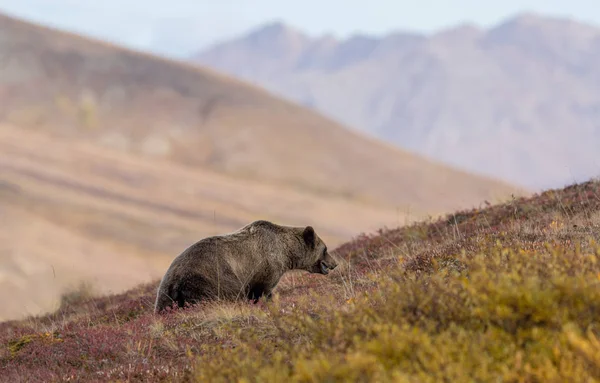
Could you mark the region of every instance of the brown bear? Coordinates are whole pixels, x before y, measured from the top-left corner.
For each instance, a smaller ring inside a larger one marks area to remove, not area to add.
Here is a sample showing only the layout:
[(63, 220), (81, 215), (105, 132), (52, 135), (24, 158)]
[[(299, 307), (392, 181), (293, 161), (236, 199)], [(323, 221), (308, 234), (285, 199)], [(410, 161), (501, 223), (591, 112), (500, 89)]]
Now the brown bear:
[(262, 295), (270, 299), (273, 290), (285, 272), (289, 270), (303, 270), (326, 275), (338, 265), (327, 251), (327, 247), (311, 226), (299, 227), (278, 225), (264, 220), (257, 220), (232, 233), (205, 238), (193, 244), (174, 259), (160, 282), (155, 303), (155, 312), (158, 313), (175, 304), (182, 308), (186, 303), (193, 304), (205, 299), (222, 299), (226, 300), (251, 299), (256, 303)]

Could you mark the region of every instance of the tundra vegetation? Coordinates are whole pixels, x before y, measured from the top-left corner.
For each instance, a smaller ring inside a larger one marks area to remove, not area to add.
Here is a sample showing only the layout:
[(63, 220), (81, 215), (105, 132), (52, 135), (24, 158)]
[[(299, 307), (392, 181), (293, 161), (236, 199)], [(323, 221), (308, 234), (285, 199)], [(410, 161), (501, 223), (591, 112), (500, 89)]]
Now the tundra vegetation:
[(599, 382), (600, 378), (600, 181), (591, 181), (483, 208), (453, 213), (443, 218), (362, 235), (330, 252), (340, 261), (337, 269), (326, 277), (299, 272), (285, 275), (270, 302), (211, 302), (161, 315), (152, 313), (157, 281), (117, 295), (95, 297), (80, 293), (80, 299), (69, 299), (53, 314), (0, 324), (0, 372), (5, 381), (176, 381), (255, 382), (375, 381), (380, 382), (498, 381), (513, 382)]

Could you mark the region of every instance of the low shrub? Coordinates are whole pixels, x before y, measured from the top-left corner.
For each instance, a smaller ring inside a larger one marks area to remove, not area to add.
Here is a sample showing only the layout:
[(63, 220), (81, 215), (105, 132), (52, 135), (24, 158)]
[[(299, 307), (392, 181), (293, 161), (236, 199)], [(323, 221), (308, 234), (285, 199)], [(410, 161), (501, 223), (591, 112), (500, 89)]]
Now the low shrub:
[(226, 382), (258, 382), (373, 381), (438, 382), (442, 381), (583, 382), (600, 380), (600, 247), (591, 246), (594, 251), (584, 252), (562, 246), (550, 246), (534, 252), (491, 246), (474, 254), (455, 256), (465, 267), (461, 270), (442, 266), (420, 277), (401, 268), (391, 271), (375, 291), (362, 294), (349, 303), (332, 302), (332, 297), (316, 300), (303, 300), (289, 313), (277, 300), (268, 306), (272, 323), (269, 334), (262, 328), (233, 327), (229, 329), (232, 339), (236, 339), (234, 348), (209, 348), (199, 357), (195, 371), (197, 381)]

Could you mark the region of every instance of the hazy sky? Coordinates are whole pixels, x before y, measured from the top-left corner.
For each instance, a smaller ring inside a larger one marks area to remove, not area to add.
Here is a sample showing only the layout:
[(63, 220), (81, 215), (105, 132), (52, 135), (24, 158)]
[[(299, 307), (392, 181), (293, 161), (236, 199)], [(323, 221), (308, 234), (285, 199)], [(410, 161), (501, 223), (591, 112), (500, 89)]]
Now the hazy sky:
[(167, 54), (184, 55), (217, 41), (233, 37), (266, 22), (278, 20), (297, 27), (312, 35), (331, 33), (340, 37), (359, 32), (379, 35), (394, 30), (409, 30), (427, 33), (463, 22), (474, 23), (484, 27), (494, 24), (518, 12), (531, 11), (549, 15), (567, 16), (600, 25), (600, 6), (597, 0), (423, 0), (419, 1), (397, 0), (320, 0), (178, 0), (173, 2), (148, 0), (0, 0), (0, 11), (81, 33), (109, 40), (133, 47)]

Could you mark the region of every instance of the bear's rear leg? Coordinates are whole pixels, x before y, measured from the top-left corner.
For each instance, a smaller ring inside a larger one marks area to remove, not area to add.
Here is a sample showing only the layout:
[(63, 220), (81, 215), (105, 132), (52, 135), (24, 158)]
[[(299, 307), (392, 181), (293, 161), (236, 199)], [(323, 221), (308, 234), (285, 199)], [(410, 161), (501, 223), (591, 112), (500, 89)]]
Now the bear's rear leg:
[(172, 300), (176, 303), (179, 308), (184, 308), (188, 305), (190, 306), (195, 304), (204, 299), (211, 298), (211, 290), (210, 285), (206, 279), (200, 275), (191, 275), (179, 281), (173, 288), (171, 296)]

